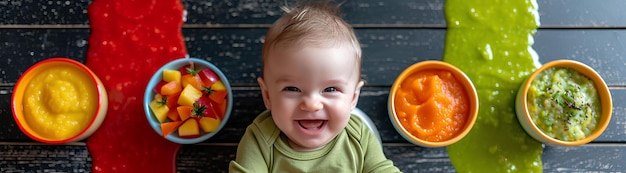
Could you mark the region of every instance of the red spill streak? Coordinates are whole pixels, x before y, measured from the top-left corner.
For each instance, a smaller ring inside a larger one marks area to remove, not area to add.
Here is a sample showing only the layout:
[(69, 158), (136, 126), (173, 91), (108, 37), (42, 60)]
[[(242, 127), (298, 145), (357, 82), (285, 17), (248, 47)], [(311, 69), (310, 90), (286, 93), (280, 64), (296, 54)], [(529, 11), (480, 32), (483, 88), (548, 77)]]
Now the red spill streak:
[(100, 127), (87, 141), (87, 147), (93, 159), (92, 172), (175, 172), (176, 167), (175, 159), (180, 145), (168, 141), (156, 133), (149, 125), (145, 117), (142, 104), (143, 93), (152, 74), (157, 71), (159, 67), (172, 60), (187, 56), (186, 50), (181, 31), (184, 9), (180, 0), (94, 0), (88, 8), (91, 30), (86, 65), (94, 71), (104, 83), (109, 95), (109, 104), (107, 116)]

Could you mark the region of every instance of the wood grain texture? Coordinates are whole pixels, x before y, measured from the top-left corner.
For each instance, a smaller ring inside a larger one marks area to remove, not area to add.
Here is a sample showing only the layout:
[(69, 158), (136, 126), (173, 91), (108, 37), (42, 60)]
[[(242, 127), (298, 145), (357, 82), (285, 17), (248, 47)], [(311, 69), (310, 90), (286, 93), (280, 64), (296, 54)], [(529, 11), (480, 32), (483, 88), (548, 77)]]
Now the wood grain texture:
[[(381, 0), (364, 0), (360, 1), (346, 1), (341, 8), (344, 18), (351, 24), (366, 26), (386, 27), (445, 27), (445, 18), (443, 8), (445, 0), (425, 0), (415, 1), (393, 0), (389, 1)], [(626, 14), (621, 11), (626, 3), (620, 0), (604, 0), (600, 3), (589, 0), (537, 0), (539, 14), (542, 27), (555, 28), (626, 28)], [(224, 1), (220, 0), (181, 0), (188, 12), (186, 24), (197, 25), (224, 25), (228, 26), (239, 25), (266, 26), (272, 23), (283, 13), (280, 7), (286, 1), (280, 0), (257, 1), (241, 0)], [(0, 10), (3, 14), (0, 18), (0, 27), (10, 28), (19, 27), (59, 27), (53, 25), (70, 25), (64, 27), (85, 27), (75, 25), (89, 25), (87, 10), (90, 0), (58, 0), (44, 1), (14, 0), (12, 1), (0, 1)]]
[[(0, 171), (5, 172), (90, 172), (91, 159), (83, 143), (76, 143), (76, 145), (41, 145), (33, 143), (16, 144), (12, 143), (0, 143)], [(544, 172), (618, 172), (626, 170), (626, 165), (622, 163), (626, 154), (626, 145), (589, 144), (578, 147), (545, 147), (542, 159)], [(386, 143), (383, 147), (385, 154), (404, 172), (455, 172), (454, 168), (448, 158), (445, 148), (423, 148), (408, 144)], [(194, 145), (186, 145), (182, 147), (177, 158), (177, 172), (227, 172), (228, 163), (235, 158), (236, 144), (198, 144)]]
[(70, 145), (43, 145), (36, 143), (25, 143), (21, 144), (11, 143), (0, 143), (0, 172), (6, 173), (11, 172), (91, 172), (91, 159), (87, 150), (84, 144)]
[[(398, 74), (407, 67), (420, 61), (429, 60), (441, 60), (444, 47), (445, 29), (356, 29), (357, 36), (360, 40), (363, 50), (363, 78), (367, 81), (366, 86), (390, 86)], [(542, 63), (558, 59), (570, 59), (580, 61), (594, 68), (605, 80), (611, 86), (626, 86), (626, 45), (624, 41), (626, 37), (626, 30), (614, 29), (565, 29), (561, 30), (547, 29), (540, 29), (535, 36), (535, 43), (533, 47), (539, 56)], [(186, 45), (190, 56), (208, 60), (218, 66), (227, 76), (233, 86), (256, 86), (256, 79), (261, 71), (260, 54), (263, 40), (266, 29), (238, 28), (230, 29), (183, 29)], [(0, 85), (9, 85), (14, 84), (22, 73), (30, 66), (44, 59), (52, 57), (67, 57), (84, 62), (88, 47), (87, 42), (89, 34), (89, 29), (3, 29), (0, 33), (0, 43), (4, 48), (0, 50)]]
[[(54, 57), (66, 57), (84, 62), (87, 50), (90, 31), (87, 10), (91, 0), (58, 0), (44, 1), (22, 0), (0, 1), (0, 90), (0, 167), (0, 172), (91, 172), (91, 159), (83, 142), (64, 145), (42, 145), (25, 136), (16, 125), (12, 117), (10, 102), (13, 86), (21, 74), (30, 66), (44, 59)], [(542, 63), (558, 59), (570, 59), (583, 62), (598, 71), (609, 85), (614, 103), (612, 120), (606, 131), (592, 143), (578, 147), (546, 147), (542, 156), (544, 172), (625, 172), (626, 166), (626, 83), (626, 15), (623, 11), (626, 2), (621, 0), (538, 0), (541, 27), (534, 36), (534, 47)], [(444, 0), (423, 0), (415, 1), (393, 0), (363, 0), (359, 1), (346, 1), (342, 6), (343, 17), (354, 27), (363, 48), (363, 77), (367, 82), (357, 106), (372, 118), (381, 135), (385, 153), (403, 172), (455, 172), (448, 158), (445, 148), (424, 148), (415, 146), (405, 141), (395, 130), (389, 120), (386, 105), (390, 87), (396, 76), (404, 69), (414, 63), (426, 60), (442, 60), (446, 30), (444, 11)], [(231, 118), (224, 129), (213, 138), (199, 144), (182, 146), (177, 158), (178, 172), (227, 172), (227, 163), (235, 157), (237, 144), (246, 127), (264, 107), (255, 81), (261, 71), (260, 54), (265, 32), (270, 25), (283, 13), (280, 8), (284, 0), (259, 0), (182, 0), (187, 12), (183, 33), (188, 51), (190, 56), (205, 59), (217, 65), (227, 76), (234, 87), (235, 103)]]

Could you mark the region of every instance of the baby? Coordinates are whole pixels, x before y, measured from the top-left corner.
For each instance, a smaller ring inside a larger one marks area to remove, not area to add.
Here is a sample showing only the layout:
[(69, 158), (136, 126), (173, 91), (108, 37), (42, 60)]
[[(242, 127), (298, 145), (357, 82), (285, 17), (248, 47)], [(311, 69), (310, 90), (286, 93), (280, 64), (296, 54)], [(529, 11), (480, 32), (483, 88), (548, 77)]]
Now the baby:
[(287, 14), (275, 22), (266, 35), (262, 53), (263, 75), (257, 79), (260, 86), (265, 106), (269, 110), (260, 114), (247, 129), (239, 144), (235, 161), (230, 162), (230, 172), (401, 172), (385, 157), (380, 142), (365, 123), (350, 112), (356, 107), (361, 87), (365, 84), (361, 79), (361, 48), (351, 26), (338, 16), (338, 5), (334, 6), (329, 2), (319, 2), (317, 3), (301, 3), (294, 9), (288, 10)]

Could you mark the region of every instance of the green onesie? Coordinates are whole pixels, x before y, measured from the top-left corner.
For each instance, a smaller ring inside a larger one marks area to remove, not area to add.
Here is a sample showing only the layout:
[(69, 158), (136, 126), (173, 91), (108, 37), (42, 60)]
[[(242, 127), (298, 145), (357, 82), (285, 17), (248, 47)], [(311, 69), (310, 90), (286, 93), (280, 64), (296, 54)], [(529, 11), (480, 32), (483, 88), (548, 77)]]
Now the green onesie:
[(400, 172), (398, 168), (394, 166), (392, 161), (387, 159), (378, 140), (368, 127), (362, 120), (353, 114), (344, 130), (338, 134), (338, 136), (322, 148), (314, 151), (301, 152), (293, 150), (289, 145), (286, 137), (275, 124), (270, 112), (264, 112), (257, 117), (247, 129), (239, 144), (237, 152), (236, 160), (230, 162), (230, 172), (382, 172), (386, 173), (391, 172)]

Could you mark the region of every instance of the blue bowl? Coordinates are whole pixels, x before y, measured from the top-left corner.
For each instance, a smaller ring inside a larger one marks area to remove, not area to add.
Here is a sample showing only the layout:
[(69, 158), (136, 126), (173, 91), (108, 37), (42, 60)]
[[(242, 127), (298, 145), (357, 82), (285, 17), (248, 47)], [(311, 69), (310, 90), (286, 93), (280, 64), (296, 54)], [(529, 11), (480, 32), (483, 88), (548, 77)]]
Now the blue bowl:
[(230, 116), (233, 103), (232, 89), (224, 73), (211, 63), (205, 60), (196, 58), (182, 58), (171, 61), (163, 66), (157, 71), (154, 74), (151, 78), (145, 90), (143, 104), (146, 117), (151, 126), (158, 135), (162, 136), (161, 124), (154, 115), (149, 106), (150, 103), (153, 99), (156, 93), (152, 90), (162, 79), (162, 74), (165, 69), (176, 70), (193, 62), (196, 69), (200, 68), (201, 69), (208, 68), (217, 74), (228, 92), (226, 110), (224, 113), (224, 119), (220, 122), (219, 126), (215, 131), (208, 133), (201, 132), (200, 136), (192, 138), (180, 137), (176, 131), (166, 136), (166, 139), (175, 143), (184, 144), (192, 144), (204, 141), (212, 137), (220, 131), (224, 127)]

